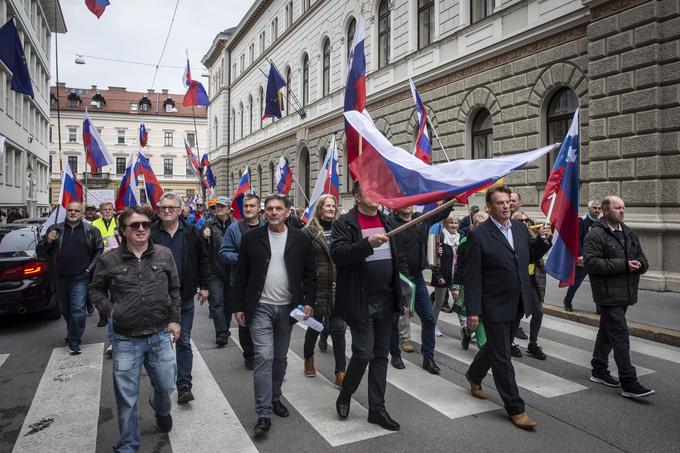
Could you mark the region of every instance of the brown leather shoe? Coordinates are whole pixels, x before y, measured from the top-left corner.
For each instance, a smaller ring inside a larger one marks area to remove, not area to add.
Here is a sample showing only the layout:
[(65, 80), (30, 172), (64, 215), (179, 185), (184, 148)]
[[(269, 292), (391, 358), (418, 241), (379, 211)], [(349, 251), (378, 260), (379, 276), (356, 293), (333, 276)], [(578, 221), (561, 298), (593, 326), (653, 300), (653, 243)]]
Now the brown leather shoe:
[(466, 371), (465, 376), (470, 385), (470, 392), (473, 397), (480, 399), (486, 399), (486, 394), (484, 390), (482, 388), (481, 384), (476, 384), (472, 381), (467, 372)]
[(335, 373), (335, 387), (339, 389), (343, 388), (342, 387), (342, 384), (346, 373), (342, 371), (339, 371)]
[(400, 343), (400, 347), (402, 350), (403, 351), (407, 353), (410, 353), (414, 351), (414, 348), (412, 344), (409, 340), (405, 340)]
[(314, 359), (315, 358), (311, 357), (309, 359), (305, 359), (304, 366), (304, 375), (307, 377), (314, 377), (316, 376), (316, 372), (314, 364)]
[(514, 425), (522, 429), (527, 430), (532, 430), (537, 427), (537, 423), (530, 418), (526, 412), (511, 416), (511, 419)]

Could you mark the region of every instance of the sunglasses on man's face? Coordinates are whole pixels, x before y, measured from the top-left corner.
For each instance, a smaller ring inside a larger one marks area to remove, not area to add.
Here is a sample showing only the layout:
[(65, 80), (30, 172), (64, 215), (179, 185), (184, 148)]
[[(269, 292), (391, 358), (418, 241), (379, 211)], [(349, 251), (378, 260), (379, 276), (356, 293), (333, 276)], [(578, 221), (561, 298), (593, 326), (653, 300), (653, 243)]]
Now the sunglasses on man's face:
[(150, 230), (151, 222), (147, 221), (142, 221), (140, 222), (133, 222), (127, 225), (127, 227), (133, 230), (140, 230), (140, 226), (143, 231)]

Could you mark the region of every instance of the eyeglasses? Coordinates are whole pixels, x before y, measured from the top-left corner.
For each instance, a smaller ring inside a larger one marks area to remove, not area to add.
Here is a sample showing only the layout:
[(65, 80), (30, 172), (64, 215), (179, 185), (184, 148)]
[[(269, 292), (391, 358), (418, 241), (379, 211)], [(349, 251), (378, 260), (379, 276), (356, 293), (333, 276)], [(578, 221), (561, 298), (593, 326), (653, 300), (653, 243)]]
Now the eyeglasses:
[(127, 227), (133, 230), (139, 230), (140, 228), (145, 231), (150, 229), (151, 223), (152, 222), (146, 221), (143, 221), (139, 222), (133, 222), (127, 225)]
[(199, 207), (200, 205), (201, 207), (205, 205), (203, 204), (197, 204), (199, 203), (195, 204), (195, 206)]
[(179, 209), (179, 206), (159, 206), (159, 210), (165, 212), (171, 212), (174, 210)]
[(67, 209), (67, 212), (71, 213), (72, 212), (78, 213), (82, 211), (81, 210), (75, 209)]
[(525, 218), (521, 220), (523, 221), (521, 222), (528, 223), (532, 223), (531, 219), (527, 218)]

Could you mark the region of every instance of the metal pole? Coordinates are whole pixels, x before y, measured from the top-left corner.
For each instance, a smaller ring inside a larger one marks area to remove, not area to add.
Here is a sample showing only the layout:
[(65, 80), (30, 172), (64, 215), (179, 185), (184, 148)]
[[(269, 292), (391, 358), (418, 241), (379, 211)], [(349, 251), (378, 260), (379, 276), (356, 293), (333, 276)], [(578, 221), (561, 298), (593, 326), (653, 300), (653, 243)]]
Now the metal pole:
[(428, 124), (429, 123), (431, 128), (434, 133), (437, 140), (440, 146), (442, 151), (444, 154), (447, 161), (447, 162), (451, 162), (442, 143), (438, 136), (436, 129), (435, 129), (430, 120), (428, 115), (427, 120)]
[[(55, 13), (54, 23), (55, 37), (55, 66), (56, 88), (57, 125), (58, 145), (58, 149), (60, 173), (63, 173), (62, 149), (61, 136), (60, 109), (59, 76), (59, 62), (58, 43), (57, 20), (58, 14)], [(61, 204), (60, 200), (57, 201), (57, 210), (54, 223), (56, 226)], [(58, 0), (54, 0), (55, 12), (59, 11), (59, 7)]]
[(207, 208), (206, 192), (206, 188), (203, 182), (203, 170), (202, 161), (199, 148), (198, 136), (196, 123), (195, 110), (193, 103), (192, 105), (192, 114), (195, 136), (195, 144), (198, 157), (199, 161), (199, 175), (200, 189), (201, 187), (203, 202)]
[(401, 232), (414, 226), (419, 223), (452, 206), (458, 201), (454, 198), (432, 210), (402, 225), (397, 228), (386, 233), (386, 237), (390, 238)]

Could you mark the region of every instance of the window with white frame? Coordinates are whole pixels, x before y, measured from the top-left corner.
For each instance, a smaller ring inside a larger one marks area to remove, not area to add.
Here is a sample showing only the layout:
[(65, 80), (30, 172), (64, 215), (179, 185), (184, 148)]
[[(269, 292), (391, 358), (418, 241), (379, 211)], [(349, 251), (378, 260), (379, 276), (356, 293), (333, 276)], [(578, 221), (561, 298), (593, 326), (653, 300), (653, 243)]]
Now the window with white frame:
[(491, 15), (495, 6), (494, 0), (471, 0), (471, 23), (476, 23)]
[(378, 10), (378, 69), (388, 65), (390, 60), (390, 51), (391, 29), (389, 5), (389, 0), (381, 0)]
[(421, 49), (433, 43), (435, 22), (435, 4), (434, 0), (418, 0), (418, 48)]
[(126, 133), (125, 129), (117, 129), (117, 141), (116, 143), (120, 145), (124, 145), (126, 143), (126, 139), (125, 134)]
[(77, 127), (68, 127), (68, 142), (71, 143), (76, 143), (77, 141)]
[[(164, 131), (164, 146), (168, 147), (172, 147), (173, 145), (173, 132), (171, 131)], [(188, 135), (187, 133), (187, 137), (188, 139)]]

